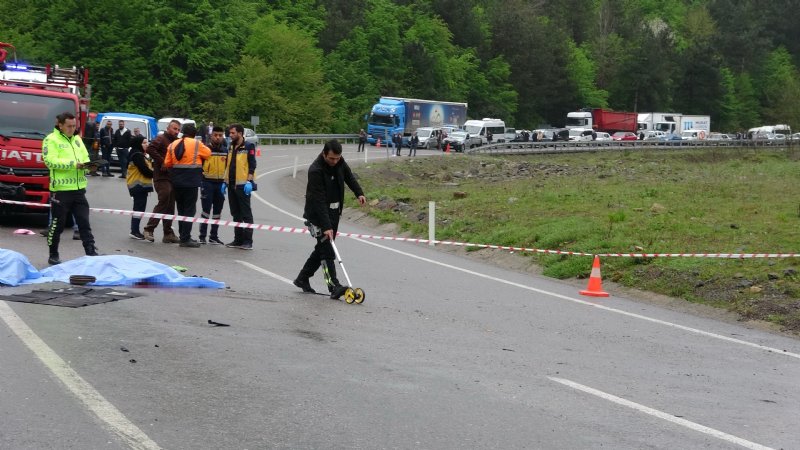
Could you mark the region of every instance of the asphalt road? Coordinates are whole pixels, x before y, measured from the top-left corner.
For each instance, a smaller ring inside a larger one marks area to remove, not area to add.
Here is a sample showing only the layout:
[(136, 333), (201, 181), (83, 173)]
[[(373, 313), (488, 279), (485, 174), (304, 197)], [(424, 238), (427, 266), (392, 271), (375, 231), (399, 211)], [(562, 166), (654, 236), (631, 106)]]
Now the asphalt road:
[[(800, 341), (739, 324), (699, 317), (617, 296), (598, 300), (579, 296), (573, 285), (494, 267), (425, 246), (399, 242), (340, 238), (337, 242), (354, 285), (366, 290), (366, 302), (359, 306), (299, 292), (291, 283), (314, 244), (308, 235), (256, 230), (254, 252), (210, 246), (190, 250), (159, 242), (149, 243), (128, 238), (128, 217), (93, 212), (91, 222), (101, 253), (132, 255), (189, 268), (188, 273), (226, 282), (226, 290), (136, 289), (143, 297), (76, 309), (0, 302), (0, 449), (170, 448), (175, 449), (348, 448), (612, 448), (616, 449), (737, 448), (800, 448)], [(295, 156), (303, 173), (322, 145), (265, 148), (259, 160), (259, 189), (252, 200), (257, 223), (301, 228), (301, 200), (284, 192), (303, 188), (302, 180), (291, 180)], [(92, 207), (128, 209), (132, 203), (120, 178), (93, 178), (88, 193)], [(0, 226), (0, 247), (23, 252), (39, 269), (46, 266), (47, 248), (41, 236), (14, 236), (15, 225)], [(83, 248), (66, 233), (61, 248), (62, 260), (80, 256)], [(339, 231), (370, 234), (374, 231), (344, 222)], [(0, 287), (0, 294), (31, 291), (29, 287)], [(385, 151), (370, 147), (369, 157), (385, 158)], [(345, 159), (364, 158), (347, 145)], [(232, 228), (221, 231), (225, 242), (232, 240)], [(324, 289), (320, 272), (311, 285)], [(212, 328), (208, 319), (231, 326)]]

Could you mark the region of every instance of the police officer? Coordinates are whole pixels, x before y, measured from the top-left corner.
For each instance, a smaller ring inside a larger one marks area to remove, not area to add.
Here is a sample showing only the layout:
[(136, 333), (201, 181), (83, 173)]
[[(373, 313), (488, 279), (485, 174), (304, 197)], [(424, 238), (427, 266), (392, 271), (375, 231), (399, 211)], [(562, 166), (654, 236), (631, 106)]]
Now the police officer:
[(321, 230), (317, 237), (317, 244), (293, 283), (305, 292), (315, 292), (308, 281), (322, 264), (331, 298), (337, 299), (343, 295), (347, 287), (341, 285), (337, 279), (334, 261), (335, 255), (331, 242), (336, 236), (340, 216), (343, 209), (345, 183), (354, 192), (361, 207), (367, 203), (363, 191), (343, 157), (341, 144), (336, 140), (331, 140), (325, 144), (322, 152), (309, 167), (304, 216), (313, 225)]
[(89, 164), (88, 152), (81, 139), (76, 133), (76, 117), (71, 112), (63, 112), (56, 117), (56, 128), (43, 141), (42, 148), (43, 160), (49, 170), (50, 182), (51, 220), (47, 236), (49, 251), (48, 263), (52, 265), (60, 264), (59, 247), (60, 238), (68, 214), (72, 214), (75, 218), (86, 256), (98, 256), (89, 221), (89, 205), (85, 195), (87, 183), (86, 173), (92, 168), (96, 170), (96, 165)]

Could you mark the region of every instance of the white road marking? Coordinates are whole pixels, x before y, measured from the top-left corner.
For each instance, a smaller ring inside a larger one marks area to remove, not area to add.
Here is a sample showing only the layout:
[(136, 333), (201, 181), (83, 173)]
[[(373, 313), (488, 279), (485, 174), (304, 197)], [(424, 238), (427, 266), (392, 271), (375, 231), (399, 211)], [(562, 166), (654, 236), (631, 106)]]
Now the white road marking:
[(256, 271), (269, 276), (277, 280), (288, 284), (293, 286), (293, 281), (289, 279), (260, 267), (245, 261), (236, 260), (236, 262)]
[(709, 427), (648, 407), (604, 392), (563, 378), (547, 377), (551, 380), (567, 386), (612, 402), (667, 421), (690, 429), (749, 449), (760, 450), (772, 450), (772, 447), (767, 447)]
[(129, 448), (139, 450), (152, 450), (161, 448), (153, 441), (140, 429), (123, 415), (114, 405), (109, 402), (62, 359), (16, 314), (6, 302), (0, 300), (0, 317), (8, 326), (11, 330), (64, 385), (74, 395), (99, 419), (110, 432), (120, 437)]
[[(799, 359), (800, 354), (726, 336), (638, 314), (567, 296), (484, 274), (460, 267), (423, 257), (360, 238), (350, 238), (360, 242), (412, 258), (497, 282), (546, 295), (610, 312), (627, 316), (708, 337), (754, 348)], [(304, 219), (280, 208), (256, 195), (257, 199), (266, 205), (290, 217), (303, 221)], [(264, 173), (258, 177), (293, 168), (292, 166), (275, 169)]]

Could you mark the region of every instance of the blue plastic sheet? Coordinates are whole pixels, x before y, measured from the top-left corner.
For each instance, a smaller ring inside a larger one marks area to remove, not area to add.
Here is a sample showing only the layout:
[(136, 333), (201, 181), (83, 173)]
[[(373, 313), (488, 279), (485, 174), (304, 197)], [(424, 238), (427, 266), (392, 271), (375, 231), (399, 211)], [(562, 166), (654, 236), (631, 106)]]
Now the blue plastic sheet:
[[(224, 283), (201, 277), (186, 277), (167, 265), (142, 258), (124, 255), (114, 255), (90, 257), (86, 256), (72, 260), (37, 271), (24, 256), (16, 252), (0, 249), (2, 259), (0, 265), (0, 282), (11, 285), (28, 284), (56, 281), (68, 283), (70, 275), (90, 275), (96, 278), (92, 286), (129, 286), (139, 283), (144, 283), (161, 287), (210, 288), (220, 289), (225, 287)], [(3, 278), (7, 272), (1, 268), (6, 265), (9, 260), (8, 281)]]
[(42, 276), (39, 272), (28, 260), (25, 256), (12, 250), (0, 249), (0, 285), (19, 286), (24, 280), (30, 280), (33, 282)]

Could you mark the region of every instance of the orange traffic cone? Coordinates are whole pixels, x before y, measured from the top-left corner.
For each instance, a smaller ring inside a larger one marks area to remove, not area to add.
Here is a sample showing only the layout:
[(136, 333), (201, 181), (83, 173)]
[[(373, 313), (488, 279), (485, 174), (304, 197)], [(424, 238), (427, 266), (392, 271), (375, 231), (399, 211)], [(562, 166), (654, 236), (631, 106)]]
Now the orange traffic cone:
[(379, 149), (381, 145), (381, 139), (379, 138), (378, 137), (377, 142), (376, 144)]
[(256, 156), (259, 157), (261, 156), (261, 150), (258, 146), (256, 149)]
[(445, 149), (445, 153), (450, 153), (450, 146), (449, 141), (446, 145)]
[(578, 293), (582, 295), (597, 297), (609, 297), (609, 294), (602, 290), (602, 283), (600, 267), (600, 261), (598, 256), (595, 256), (594, 259), (588, 285), (586, 290), (582, 290)]

